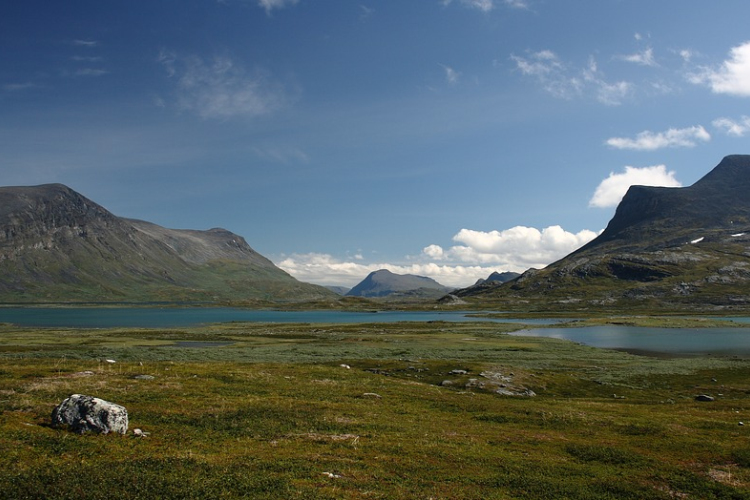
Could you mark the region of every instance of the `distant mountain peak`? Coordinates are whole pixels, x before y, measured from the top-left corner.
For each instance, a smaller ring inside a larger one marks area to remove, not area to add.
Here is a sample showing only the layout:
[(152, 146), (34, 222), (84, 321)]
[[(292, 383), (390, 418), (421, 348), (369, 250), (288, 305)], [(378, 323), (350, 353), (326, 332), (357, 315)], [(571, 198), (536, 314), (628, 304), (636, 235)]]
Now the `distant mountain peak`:
[(407, 274), (403, 275), (393, 273), (385, 268), (371, 273), (361, 282), (350, 290), (347, 294), (349, 296), (372, 297), (383, 297), (397, 293), (415, 292), (419, 290), (430, 291), (437, 295), (450, 291), (451, 289), (442, 285), (433, 279), (426, 277)]

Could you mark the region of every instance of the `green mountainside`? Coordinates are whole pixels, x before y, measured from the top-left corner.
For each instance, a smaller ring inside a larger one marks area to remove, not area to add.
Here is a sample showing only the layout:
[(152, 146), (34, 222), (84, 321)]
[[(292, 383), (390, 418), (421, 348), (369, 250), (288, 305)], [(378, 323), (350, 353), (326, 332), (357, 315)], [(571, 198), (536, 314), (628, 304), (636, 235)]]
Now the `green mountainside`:
[(117, 217), (102, 207), (64, 185), (52, 184), (32, 187), (0, 187), (0, 302), (40, 302), (266, 302), (328, 299), (336, 296), (322, 287), (299, 282), (250, 247), (243, 238), (224, 229), (213, 229), (205, 231), (167, 229), (151, 223)]
[(644, 309), (663, 308), (682, 310), (729, 310), (750, 308), (750, 166), (750, 155), (733, 155), (723, 159), (719, 165), (692, 186), (680, 188), (632, 186), (619, 205), (613, 218), (601, 235), (575, 252), (541, 270), (529, 270), (516, 280), (480, 289), (470, 288), (454, 292), (459, 298), (481, 302), (495, 302), (505, 307), (549, 308), (571, 309), (639, 307)]

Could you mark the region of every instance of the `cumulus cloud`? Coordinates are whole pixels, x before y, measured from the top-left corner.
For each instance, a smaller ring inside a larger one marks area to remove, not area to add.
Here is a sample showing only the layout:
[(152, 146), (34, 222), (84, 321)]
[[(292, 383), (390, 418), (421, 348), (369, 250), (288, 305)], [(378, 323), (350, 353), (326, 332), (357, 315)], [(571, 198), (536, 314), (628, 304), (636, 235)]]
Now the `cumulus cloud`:
[(712, 136), (701, 126), (694, 126), (682, 129), (670, 129), (665, 132), (656, 133), (649, 131), (640, 132), (635, 138), (629, 138), (615, 137), (607, 140), (606, 144), (617, 149), (625, 149), (645, 151), (651, 151), (663, 148), (672, 147), (695, 147), (698, 141), (709, 142)]
[(750, 96), (750, 41), (731, 49), (729, 59), (725, 60), (718, 68), (705, 68), (689, 77), (692, 83), (708, 85), (714, 93), (728, 94), (746, 97)]
[(487, 232), (468, 229), (462, 229), (452, 238), (458, 244), (446, 250), (441, 249), (438, 253), (435, 245), (425, 248), (423, 253), (434, 257), (440, 255), (443, 260), (484, 265), (493, 264), (505, 270), (521, 272), (531, 267), (543, 267), (550, 263), (563, 257), (596, 237), (596, 233), (587, 229), (573, 234), (556, 225), (541, 229), (519, 226), (500, 231), (495, 230)]
[(742, 116), (739, 120), (735, 120), (725, 117), (716, 119), (712, 123), (714, 127), (723, 131), (729, 136), (738, 137), (742, 137), (750, 131), (750, 117), (746, 116)]
[(366, 277), (369, 273), (382, 269), (386, 269), (397, 274), (410, 274), (429, 277), (446, 286), (453, 287), (465, 287), (474, 283), (479, 279), (484, 279), (497, 269), (493, 267), (441, 264), (430, 262), (417, 263), (402, 265), (381, 262), (369, 264), (338, 259), (328, 254), (314, 253), (296, 254), (283, 257), (276, 265), (301, 281), (332, 286), (346, 286), (353, 287)]
[(626, 166), (624, 173), (617, 173), (611, 172), (609, 176), (600, 183), (589, 203), (590, 207), (606, 208), (616, 206), (620, 202), (630, 186), (635, 185), (673, 187), (681, 187), (682, 185), (675, 177), (675, 171), (667, 171), (665, 164), (641, 168)]
[(238, 116), (246, 116), (253, 117), (271, 113), (286, 105), (290, 98), (285, 88), (273, 78), (268, 72), (258, 69), (251, 71), (244, 68), (227, 57), (216, 57), (207, 61), (198, 57), (181, 58), (172, 53), (162, 51), (159, 58), (169, 77), (177, 79), (177, 103), (180, 108), (193, 112), (204, 118), (226, 118)]
[(299, 0), (258, 0), (258, 5), (266, 10), (266, 13), (270, 15), (270, 14), (273, 9), (278, 9), (297, 4)]
[(541, 230), (522, 226), (518, 226), (502, 231), (481, 231), (462, 229), (453, 237), (454, 245), (446, 249), (435, 243), (424, 247), (419, 256), (406, 258), (406, 264), (396, 264), (385, 262), (364, 262), (359, 253), (352, 259), (338, 259), (328, 254), (312, 253), (284, 256), (275, 264), (299, 280), (324, 285), (354, 286), (372, 272), (381, 269), (387, 269), (396, 274), (410, 274), (430, 277), (447, 287), (467, 287), (497, 271), (523, 272), (532, 267), (541, 268), (565, 256), (595, 238), (598, 233), (586, 230), (575, 233), (567, 232), (559, 226), (551, 226)]
[(591, 95), (601, 103), (614, 106), (619, 105), (632, 91), (632, 84), (624, 81), (613, 82), (607, 81), (599, 69), (595, 59), (591, 57), (585, 67), (579, 69), (573, 68), (563, 62), (553, 51), (547, 50), (530, 53), (527, 57), (511, 55), (511, 59), (516, 63), (516, 67), (523, 75), (535, 78), (546, 91), (559, 98), (569, 99), (584, 95)]

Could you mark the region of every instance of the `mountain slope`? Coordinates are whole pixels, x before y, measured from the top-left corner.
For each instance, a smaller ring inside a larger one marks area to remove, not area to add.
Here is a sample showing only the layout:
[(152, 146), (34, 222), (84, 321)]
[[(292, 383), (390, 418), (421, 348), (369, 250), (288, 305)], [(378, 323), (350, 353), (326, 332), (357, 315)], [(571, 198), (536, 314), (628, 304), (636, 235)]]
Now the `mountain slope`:
[(0, 187), (0, 302), (73, 301), (114, 302), (191, 301), (305, 300), (331, 297), (332, 293), (320, 287), (299, 282), (252, 249), (243, 238), (223, 229), (204, 231), (167, 229), (148, 222), (117, 217), (89, 199), (59, 183), (32, 187)]
[(663, 188), (632, 186), (619, 205), (613, 218), (600, 236), (578, 250), (541, 270), (530, 270), (516, 280), (484, 290), (461, 290), (455, 295), (486, 300), (500, 300), (507, 303), (527, 301), (570, 307), (633, 305), (680, 308), (750, 306), (750, 163), (750, 155), (733, 155), (723, 159), (719, 165), (692, 186), (681, 188)]
[(350, 290), (347, 294), (348, 296), (371, 297), (384, 297), (396, 294), (402, 296), (409, 295), (411, 298), (432, 296), (436, 298), (450, 291), (451, 289), (442, 285), (430, 278), (412, 275), (403, 275), (395, 274), (387, 270), (383, 269), (371, 273), (361, 282)]

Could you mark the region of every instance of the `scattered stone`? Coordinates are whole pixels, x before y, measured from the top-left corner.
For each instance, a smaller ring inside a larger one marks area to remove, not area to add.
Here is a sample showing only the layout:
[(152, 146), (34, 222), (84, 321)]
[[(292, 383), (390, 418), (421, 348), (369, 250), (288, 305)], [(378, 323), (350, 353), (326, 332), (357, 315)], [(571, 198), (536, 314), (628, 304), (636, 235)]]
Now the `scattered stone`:
[(450, 380), (443, 380), (439, 385), (443, 387), (448, 387), (454, 385), (454, 382)]
[(74, 377), (87, 377), (95, 375), (96, 374), (92, 371), (83, 371), (81, 372), (77, 372), (72, 374), (71, 376)]
[(154, 380), (155, 378), (154, 376), (145, 374), (140, 374), (142, 375), (138, 375), (134, 376), (134, 379), (139, 380)]
[(351, 369), (350, 365), (346, 364), (341, 364), (340, 367), (343, 368), (347, 369)]
[(454, 369), (449, 372), (449, 375), (465, 375), (469, 372), (467, 370), (459, 369)]
[(324, 472), (321, 474), (325, 475), (330, 478), (335, 479), (342, 478), (342, 476), (338, 474), (336, 474), (329, 472)]
[(66, 425), (74, 431), (82, 434), (91, 431), (106, 434), (110, 432), (125, 434), (128, 428), (128, 417), (127, 410), (122, 406), (90, 396), (78, 394), (73, 394), (54, 409), (51, 417), (53, 426)]
[(538, 396), (535, 392), (530, 389), (524, 389), (516, 391), (509, 390), (505, 388), (499, 388), (494, 392), (500, 395), (509, 396), (533, 397)]
[(133, 430), (133, 433), (136, 438), (137, 437), (141, 438), (148, 437), (150, 433), (142, 431), (140, 428), (137, 428)]
[(737, 424), (740, 426), (744, 426), (744, 422), (741, 421)]
[(363, 397), (380, 399), (382, 396), (376, 393), (369, 392), (367, 393), (363, 393)]
[(716, 399), (708, 395), (702, 394), (695, 397), (695, 401), (704, 402), (712, 402)]
[(112, 359), (106, 359), (105, 361), (110, 364), (112, 364), (116, 363), (116, 361)]

